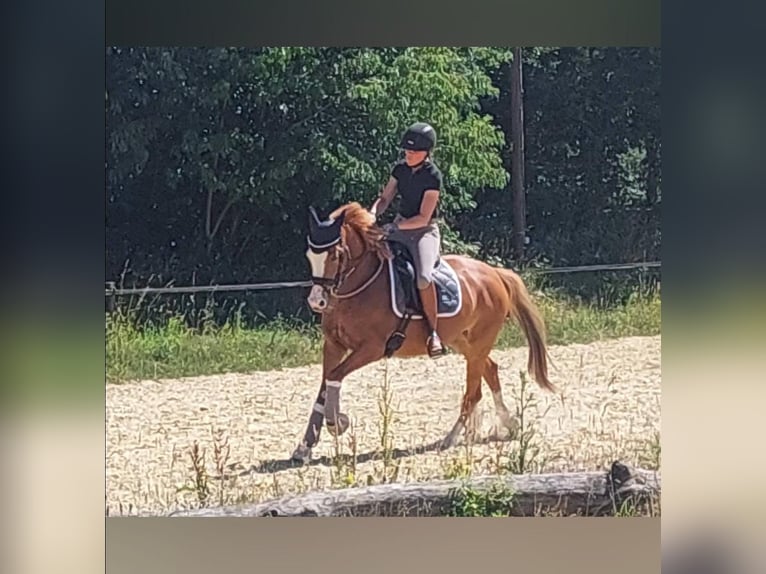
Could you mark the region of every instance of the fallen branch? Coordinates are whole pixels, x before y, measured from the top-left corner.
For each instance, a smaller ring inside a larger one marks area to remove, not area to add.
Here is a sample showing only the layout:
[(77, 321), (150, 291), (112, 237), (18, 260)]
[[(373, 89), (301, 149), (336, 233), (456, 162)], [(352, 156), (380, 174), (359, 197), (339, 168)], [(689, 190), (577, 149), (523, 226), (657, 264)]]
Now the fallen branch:
[(499, 485), (513, 492), (511, 516), (530, 516), (544, 514), (579, 515), (609, 515), (626, 508), (635, 508), (656, 503), (661, 492), (659, 472), (632, 468), (616, 461), (608, 472), (584, 472), (497, 476), (484, 476), (466, 480), (445, 480), (417, 483), (392, 484), (314, 492), (296, 496), (289, 496), (257, 504), (210, 508), (173, 512), (171, 516), (221, 517), (302, 516), (445, 516), (461, 489), (468, 488), (475, 492), (484, 492)]

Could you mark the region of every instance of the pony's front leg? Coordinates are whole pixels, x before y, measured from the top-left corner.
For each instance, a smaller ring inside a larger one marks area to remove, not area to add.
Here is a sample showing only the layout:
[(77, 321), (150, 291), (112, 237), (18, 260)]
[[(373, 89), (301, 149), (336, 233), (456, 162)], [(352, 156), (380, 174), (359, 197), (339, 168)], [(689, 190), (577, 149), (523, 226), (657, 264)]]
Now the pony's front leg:
[(329, 432), (335, 436), (342, 435), (347, 429), (349, 425), (349, 417), (342, 413), (340, 407), (340, 392), (343, 379), (352, 372), (383, 357), (384, 343), (378, 344), (372, 343), (353, 352), (339, 365), (329, 373), (325, 381), (326, 389), (326, 397), (324, 409), (325, 422)]
[(326, 337), (323, 347), (323, 379), (312, 409), (303, 439), (296, 448), (291, 457), (293, 460), (304, 463), (309, 461), (311, 456), (311, 450), (318, 442), (323, 424), (325, 413), (326, 387), (325, 381), (328, 374), (338, 365), (346, 351), (343, 347)]
[(320, 387), (317, 397), (314, 402), (305, 433), (303, 439), (298, 445), (291, 456), (291, 459), (297, 462), (306, 463), (310, 460), (312, 448), (318, 443), (324, 419), (325, 385), (323, 381)]

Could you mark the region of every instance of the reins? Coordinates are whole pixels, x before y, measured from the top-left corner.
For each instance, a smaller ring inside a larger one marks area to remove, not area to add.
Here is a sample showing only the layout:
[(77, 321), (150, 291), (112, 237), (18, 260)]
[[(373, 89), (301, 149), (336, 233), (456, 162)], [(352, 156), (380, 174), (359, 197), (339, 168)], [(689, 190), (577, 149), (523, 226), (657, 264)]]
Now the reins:
[(357, 269), (354, 266), (340, 281), (337, 286), (333, 285), (330, 290), (330, 295), (338, 299), (347, 299), (356, 296), (365, 290), (375, 281), (382, 271), (385, 261), (381, 259), (378, 267), (374, 274), (362, 285), (356, 289), (348, 293), (342, 294), (338, 293), (338, 290), (341, 286), (343, 281), (344, 281)]

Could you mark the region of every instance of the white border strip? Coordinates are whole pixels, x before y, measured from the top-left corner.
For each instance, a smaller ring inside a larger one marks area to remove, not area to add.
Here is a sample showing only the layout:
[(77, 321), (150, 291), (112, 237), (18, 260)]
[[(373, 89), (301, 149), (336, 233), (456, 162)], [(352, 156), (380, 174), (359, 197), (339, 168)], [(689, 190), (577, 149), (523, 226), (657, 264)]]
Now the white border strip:
[(332, 242), (322, 245), (318, 245), (313, 243), (310, 239), (311, 238), (307, 238), (307, 243), (308, 243), (310, 247), (317, 249), (324, 249), (332, 246), (340, 242), (340, 237), (336, 238), (338, 239), (332, 241)]
[[(462, 295), (462, 286), (456, 273), (446, 260), (441, 259), (442, 264), (455, 281), (458, 287), (458, 303), (455, 311), (448, 313), (441, 313), (437, 314), (437, 318), (448, 318), (456, 316), (462, 309), (463, 298)], [(393, 261), (389, 258), (388, 262), (389, 274), (389, 283), (391, 298), (391, 305), (393, 313), (399, 318), (403, 318), (403, 314), (398, 309), (396, 304), (395, 281), (395, 273), (393, 265)], [(422, 320), (424, 316), (417, 314), (413, 314), (410, 319), (417, 320)]]

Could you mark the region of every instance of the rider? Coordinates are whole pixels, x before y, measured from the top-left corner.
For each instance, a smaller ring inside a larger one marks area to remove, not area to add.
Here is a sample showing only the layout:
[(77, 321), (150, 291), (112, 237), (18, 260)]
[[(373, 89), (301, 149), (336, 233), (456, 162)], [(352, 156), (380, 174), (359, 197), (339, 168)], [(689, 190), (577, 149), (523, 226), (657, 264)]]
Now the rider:
[(432, 272), (439, 258), (441, 237), (437, 222), (440, 213), (438, 207), (439, 195), (442, 188), (442, 174), (430, 157), (436, 142), (436, 133), (433, 127), (427, 123), (417, 122), (410, 126), (403, 135), (400, 146), (404, 149), (405, 157), (394, 165), (389, 180), (369, 211), (376, 217), (387, 209), (398, 193), (402, 200), (393, 223), (386, 226), (389, 238), (405, 243), (413, 257), (416, 270), (417, 284), (425, 315), (430, 327), (430, 335), (427, 341), (428, 352), (432, 358), (443, 354), (444, 349), (437, 333), (437, 307), (436, 290), (432, 278)]

